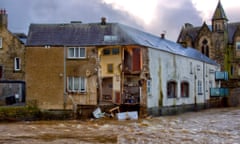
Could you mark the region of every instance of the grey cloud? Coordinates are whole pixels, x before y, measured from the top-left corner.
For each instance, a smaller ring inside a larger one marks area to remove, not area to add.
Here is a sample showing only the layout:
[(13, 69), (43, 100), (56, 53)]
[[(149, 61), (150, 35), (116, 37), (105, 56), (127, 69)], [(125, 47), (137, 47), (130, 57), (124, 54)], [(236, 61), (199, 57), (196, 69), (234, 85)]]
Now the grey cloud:
[(178, 1), (179, 5), (178, 7), (172, 8), (167, 7), (159, 3), (158, 8), (158, 9), (155, 14), (159, 14), (153, 21), (151, 25), (148, 29), (157, 35), (159, 35), (165, 31), (166, 33), (166, 38), (171, 40), (176, 41), (179, 33), (184, 23), (188, 22), (193, 24), (194, 25), (201, 25), (202, 23), (201, 17), (200, 16), (200, 12), (197, 11), (191, 2), (192, 1), (186, 0), (180, 0), (182, 1)]
[(142, 28), (137, 22), (135, 18), (126, 12), (114, 10), (112, 6), (101, 2), (100, 0), (67, 0), (69, 1), (63, 0), (23, 0), (19, 1), (11, 0), (1, 0), (0, 5), (8, 11), (9, 19), (9, 29), (13, 32), (22, 32), (27, 33), (30, 23), (68, 23), (71, 21), (82, 21), (83, 23), (94, 22), (99, 22), (101, 17), (106, 17), (108, 22), (117, 22), (133, 26), (138, 28)]

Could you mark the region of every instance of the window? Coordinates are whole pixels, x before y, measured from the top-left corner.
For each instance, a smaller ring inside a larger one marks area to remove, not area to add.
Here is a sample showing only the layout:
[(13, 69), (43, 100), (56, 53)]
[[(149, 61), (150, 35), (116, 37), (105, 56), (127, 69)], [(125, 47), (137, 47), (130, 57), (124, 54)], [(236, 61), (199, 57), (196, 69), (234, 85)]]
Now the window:
[(209, 57), (209, 49), (208, 42), (205, 38), (202, 42), (202, 53), (207, 56)]
[(193, 69), (192, 62), (190, 62), (190, 74), (193, 74)]
[(103, 51), (103, 55), (110, 55), (111, 53), (110, 48), (105, 49)]
[(0, 65), (0, 79), (4, 78), (3, 77), (3, 66)]
[(182, 82), (181, 85), (181, 97), (189, 97), (189, 83), (187, 82)]
[(86, 52), (85, 48), (81, 48), (77, 47), (76, 48), (74, 47), (70, 47), (72, 48), (68, 48), (68, 58), (86, 58)]
[(198, 80), (198, 94), (201, 95), (202, 93), (202, 81)]
[(240, 42), (236, 42), (236, 50), (240, 50)]
[(150, 96), (151, 96), (151, 80), (147, 80), (147, 95)]
[(113, 48), (112, 51), (112, 55), (118, 55), (120, 53), (119, 48)]
[(68, 77), (68, 91), (71, 92), (86, 92), (86, 79), (83, 77)]
[(15, 57), (17, 58), (14, 58), (14, 70), (16, 71), (20, 71), (21, 69), (21, 59), (19, 57)]
[(118, 39), (119, 38), (115, 35), (104, 35), (104, 41), (107, 42), (117, 41)]
[(167, 94), (168, 98), (176, 98), (177, 96), (177, 83), (173, 81), (171, 81), (167, 83)]
[(2, 37), (0, 37), (0, 48), (2, 48)]
[(113, 64), (107, 64), (107, 72), (109, 73), (113, 73)]
[(103, 55), (118, 55), (120, 52), (119, 48), (107, 48), (103, 49)]

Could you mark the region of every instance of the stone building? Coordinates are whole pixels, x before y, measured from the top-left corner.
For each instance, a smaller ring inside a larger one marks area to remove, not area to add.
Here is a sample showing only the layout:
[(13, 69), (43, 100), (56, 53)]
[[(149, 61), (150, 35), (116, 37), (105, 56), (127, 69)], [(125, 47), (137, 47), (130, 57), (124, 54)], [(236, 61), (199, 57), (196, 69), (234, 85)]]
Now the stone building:
[[(15, 34), (9, 31), (8, 28), (8, 16), (6, 10), (0, 10), (0, 101), (6, 101), (6, 99), (10, 96), (18, 95), (22, 98), (21, 101), (24, 101), (25, 93), (24, 95), (25, 87), (24, 89), (25, 71), (25, 49), (24, 42), (26, 39), (26, 35), (22, 34)], [(14, 103), (12, 102), (11, 102), (7, 104)]]
[(221, 65), (221, 70), (227, 72), (230, 79), (230, 81), (223, 82), (224, 86), (233, 88), (235, 87), (239, 87), (240, 85), (239, 81), (240, 77), (240, 60), (239, 62), (240, 54), (240, 22), (235, 22), (233, 23), (229, 21), (220, 0), (219, 1), (215, 10), (212, 17), (212, 21), (210, 25), (206, 24), (205, 22), (200, 26), (196, 27), (189, 23), (186, 23), (182, 28), (177, 41), (179, 43), (186, 47), (189, 46), (195, 48), (201, 52), (205, 55), (214, 60)]

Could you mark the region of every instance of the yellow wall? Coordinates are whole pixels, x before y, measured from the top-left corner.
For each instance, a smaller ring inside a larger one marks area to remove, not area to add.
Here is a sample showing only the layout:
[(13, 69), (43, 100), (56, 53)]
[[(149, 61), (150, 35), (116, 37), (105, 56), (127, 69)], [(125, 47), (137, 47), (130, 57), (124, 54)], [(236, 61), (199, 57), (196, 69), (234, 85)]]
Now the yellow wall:
[[(98, 50), (98, 54), (100, 59), (101, 71), (101, 76), (102, 78), (107, 77), (112, 77), (113, 79), (113, 103), (115, 100), (115, 92), (120, 92), (121, 88), (121, 73), (120, 66), (122, 62), (122, 54), (121, 47), (119, 46), (108, 46), (110, 47), (99, 48)], [(114, 48), (119, 48), (119, 54), (117, 55), (111, 55), (113, 54), (108, 55), (104, 55), (103, 52), (104, 49), (111, 49)], [(113, 64), (113, 73), (109, 73), (107, 69), (107, 65), (109, 64)]]

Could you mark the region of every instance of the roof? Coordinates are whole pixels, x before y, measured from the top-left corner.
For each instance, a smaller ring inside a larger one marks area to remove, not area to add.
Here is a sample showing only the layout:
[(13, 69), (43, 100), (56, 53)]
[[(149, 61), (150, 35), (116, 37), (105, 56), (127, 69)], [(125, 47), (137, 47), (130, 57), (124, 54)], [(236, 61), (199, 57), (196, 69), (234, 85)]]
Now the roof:
[[(198, 51), (192, 48), (185, 48), (180, 45), (176, 43), (142, 31), (122, 24), (116, 23), (107, 23), (103, 25), (100, 23), (92, 23), (88, 24), (76, 23), (72, 23), (68, 24), (31, 24), (30, 27), (26, 46), (43, 46), (47, 45), (62, 46), (92, 46), (115, 45), (140, 45), (145, 47), (152, 48), (182, 56), (187, 57), (208, 63), (212, 64), (217, 65), (217, 63), (209, 58), (202, 54)], [(109, 41), (105, 41), (103, 37), (107, 35), (108, 36), (117, 36), (117, 40)]]
[(27, 36), (23, 33), (14, 33), (14, 35), (22, 42), (20, 43), (26, 44), (27, 38)]
[[(87, 24), (77, 23), (69, 23), (67, 24), (31, 24), (29, 30), (28, 38), (27, 43), (28, 46), (51, 45), (55, 45), (76, 46), (101, 45), (123, 44), (125, 44), (134, 43), (128, 39), (130, 38), (125, 38), (125, 36), (119, 28), (116, 23), (110, 23), (102, 25), (101, 23), (91, 23)], [(107, 35), (118, 35), (118, 41), (104, 41), (104, 36)]]
[[(181, 41), (186, 39), (186, 36), (190, 36), (193, 41), (195, 40), (201, 28), (200, 26), (196, 26), (198, 27), (194, 27), (182, 28), (182, 29), (177, 41), (180, 42), (181, 42)], [(234, 23), (228, 23), (227, 25), (228, 39), (228, 43), (232, 43), (233, 42), (233, 38), (236, 31), (237, 31), (238, 27), (240, 27), (240, 22), (236, 22)], [(212, 31), (212, 25), (208, 25), (209, 30)]]
[(228, 20), (224, 10), (222, 6), (221, 1), (219, 0), (217, 7), (215, 10), (214, 14), (212, 18), (212, 20), (219, 20), (223, 19)]

